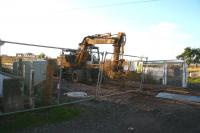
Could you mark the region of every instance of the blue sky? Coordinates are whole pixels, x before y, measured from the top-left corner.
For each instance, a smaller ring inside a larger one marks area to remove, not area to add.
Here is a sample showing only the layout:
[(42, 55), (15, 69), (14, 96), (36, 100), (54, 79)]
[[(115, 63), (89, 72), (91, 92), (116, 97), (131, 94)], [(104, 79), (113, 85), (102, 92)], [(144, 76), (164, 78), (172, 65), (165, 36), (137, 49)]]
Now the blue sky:
[[(185, 47), (189, 46), (192, 47), (200, 47), (200, 41), (199, 37), (200, 33), (200, 19), (199, 15), (200, 11), (200, 0), (159, 0), (150, 2), (126, 4), (123, 4), (115, 6), (106, 6), (107, 5), (130, 2), (137, 2), (141, 0), (125, 0), (121, 1), (117, 0), (58, 0), (0, 0), (0, 19), (1, 17), (0, 26), (0, 37), (2, 40), (6, 40), (32, 43), (70, 48), (77, 48), (83, 37), (92, 34), (105, 33), (109, 32), (114, 33), (121, 31), (127, 33), (127, 42), (125, 48), (125, 53), (134, 55), (147, 56), (151, 59), (174, 59), (176, 55), (181, 53)], [(16, 52), (44, 52), (50, 55), (58, 54), (60, 51), (31, 48), (19, 47), (19, 49), (13, 49), (13, 46), (5, 45), (1, 47), (2, 54), (12, 54)], [(112, 51), (112, 46), (100, 46), (102, 51)], [(105, 5), (105, 7), (93, 8), (93, 7)]]

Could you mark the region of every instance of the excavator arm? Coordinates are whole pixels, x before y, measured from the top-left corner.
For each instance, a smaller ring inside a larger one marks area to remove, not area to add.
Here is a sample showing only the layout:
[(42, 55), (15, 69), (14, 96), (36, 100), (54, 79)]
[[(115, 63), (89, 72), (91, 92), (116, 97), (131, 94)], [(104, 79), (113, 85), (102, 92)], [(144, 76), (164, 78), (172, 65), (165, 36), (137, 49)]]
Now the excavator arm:
[(97, 34), (92, 36), (88, 36), (84, 38), (82, 42), (79, 44), (79, 48), (77, 52), (76, 59), (77, 60), (75, 60), (78, 65), (82, 65), (86, 63), (87, 58), (88, 54), (87, 50), (89, 46), (93, 46), (97, 44), (113, 44), (114, 50), (113, 49), (113, 54), (114, 70), (117, 69), (120, 62), (118, 61), (120, 60), (119, 58), (121, 54), (123, 58), (124, 48), (124, 46), (126, 41), (126, 37), (125, 33), (121, 32), (120, 32), (116, 35), (111, 35), (110, 33), (106, 34)]

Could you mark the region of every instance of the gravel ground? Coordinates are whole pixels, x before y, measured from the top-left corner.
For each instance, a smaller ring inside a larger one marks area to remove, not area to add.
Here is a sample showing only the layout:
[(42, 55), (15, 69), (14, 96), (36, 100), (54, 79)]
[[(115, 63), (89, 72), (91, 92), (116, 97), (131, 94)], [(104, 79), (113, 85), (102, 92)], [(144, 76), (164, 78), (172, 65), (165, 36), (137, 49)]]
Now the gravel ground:
[(82, 102), (73, 106), (80, 106), (86, 108), (86, 111), (82, 112), (81, 116), (65, 122), (48, 125), (43, 126), (29, 129), (19, 132), (22, 133), (200, 133), (200, 107), (188, 105), (167, 100), (163, 100), (146, 96), (139, 96), (133, 95), (128, 97), (128, 102), (117, 103), (111, 102), (113, 100), (99, 101), (94, 101)]

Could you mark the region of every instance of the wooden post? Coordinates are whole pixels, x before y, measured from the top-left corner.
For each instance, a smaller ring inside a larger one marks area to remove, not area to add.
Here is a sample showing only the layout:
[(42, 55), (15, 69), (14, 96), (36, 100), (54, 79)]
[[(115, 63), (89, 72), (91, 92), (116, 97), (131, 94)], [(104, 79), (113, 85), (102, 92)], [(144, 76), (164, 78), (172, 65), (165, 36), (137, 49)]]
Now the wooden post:
[(52, 96), (53, 79), (54, 65), (54, 61), (52, 59), (48, 59), (47, 62), (47, 67), (46, 78), (45, 87), (43, 91), (43, 99), (44, 105), (49, 105), (51, 104)]

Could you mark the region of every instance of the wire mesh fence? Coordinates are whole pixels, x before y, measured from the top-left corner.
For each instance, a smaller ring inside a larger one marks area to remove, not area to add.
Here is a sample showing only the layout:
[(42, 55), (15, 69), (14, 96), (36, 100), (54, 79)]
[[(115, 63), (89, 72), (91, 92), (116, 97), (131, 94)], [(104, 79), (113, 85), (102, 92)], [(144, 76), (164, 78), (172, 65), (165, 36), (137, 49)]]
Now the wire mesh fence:
[[(87, 67), (82, 67), (82, 68), (75, 66), (75, 60), (76, 50), (53, 47), (34, 45), (21, 46), (21, 43), (17, 43), (16, 47), (19, 48), (10, 51), (6, 50), (9, 48), (4, 48), (6, 45), (1, 46), (1, 51), (8, 53), (17, 53), (13, 55), (1, 53), (0, 60), (0, 115), (5, 115), (20, 112), (52, 107), (94, 99), (94, 98), (98, 99), (107, 98), (111, 96), (123, 95), (123, 99), (128, 98), (127, 93), (132, 92), (142, 91), (145, 84), (169, 85), (176, 86), (183, 86), (183, 83), (186, 83), (187, 79), (184, 79), (187, 75), (186, 67), (183, 62), (157, 61), (148, 61), (146, 57), (142, 57), (130, 55), (125, 55), (116, 63), (113, 59), (113, 53), (104, 52), (97, 55), (98, 52), (92, 51), (88, 51), (90, 56), (87, 60)], [(25, 51), (32, 51), (32, 53), (28, 53)]]
[(187, 87), (188, 74), (188, 70), (187, 65), (184, 61), (178, 60), (167, 60), (153, 61), (149, 61), (148, 62), (147, 57), (142, 57), (134, 56), (130, 55), (124, 56), (125, 61), (123, 63), (123, 71), (124, 72), (120, 73), (119, 77), (110, 76), (110, 75), (115, 74), (112, 69), (113, 67), (112, 65), (112, 53), (106, 53), (111, 55), (111, 56), (105, 56), (105, 58), (103, 64), (103, 71), (105, 75), (104, 76), (102, 81), (103, 81), (98, 89), (99, 95), (97, 96), (102, 97), (114, 96), (120, 94), (124, 95), (125, 96), (123, 98), (127, 99), (127, 95), (123, 94), (133, 92), (138, 92), (145, 91), (147, 87), (149, 89), (154, 89), (155, 92), (157, 89), (161, 89), (169, 87)]
[[(83, 96), (78, 93), (68, 93), (71, 92), (78, 91), (78, 89), (84, 87), (80, 84), (76, 83), (76, 85), (72, 84), (71, 79), (68, 83), (66, 75), (65, 77), (62, 72), (64, 69), (62, 65), (63, 64), (62, 59), (60, 63), (60, 57), (64, 57), (63, 51), (67, 49), (45, 46), (45, 47), (37, 45), (38, 46), (31, 45), (21, 46), (22, 44), (15, 43), (18, 45), (12, 45), (12, 47), (17, 47), (22, 49), (12, 49), (8, 50), (8, 44), (1, 46), (1, 51), (6, 53), (1, 53), (0, 59), (1, 63), (0, 68), (0, 114), (2, 115), (14, 113), (24, 111), (36, 110), (42, 108), (46, 108), (76, 101), (82, 100), (90, 97), (89, 95)], [(33, 51), (33, 53), (28, 53), (25, 51)], [(11, 53), (9, 56), (7, 53)], [(6, 49), (6, 51), (3, 50)]]
[(151, 84), (166, 85), (171, 86), (182, 87), (186, 87), (187, 85), (187, 75), (188, 77), (187, 64), (183, 62), (185, 61), (175, 60), (165, 60), (160, 61), (147, 61), (143, 66), (145, 71), (144, 83)]
[(198, 89), (200, 88), (200, 64), (190, 64), (188, 67), (188, 86), (189, 88)]
[[(100, 80), (98, 80), (97, 85), (97, 98), (107, 100), (105, 101), (112, 100), (108, 98), (110, 97), (114, 97), (120, 95), (124, 95), (124, 99), (128, 98), (127, 93), (132, 92), (140, 91), (142, 86), (143, 80), (143, 62), (146, 62), (147, 58), (146, 57), (142, 57), (129, 55), (124, 55), (118, 62), (118, 69), (116, 70), (113, 69), (115, 64), (113, 63), (115, 63), (113, 59), (113, 53), (111, 53), (105, 52), (104, 58), (101, 64), (100, 72), (104, 76), (99, 76)], [(120, 103), (121, 100), (118, 99)], [(120, 65), (121, 62), (121, 67)]]

